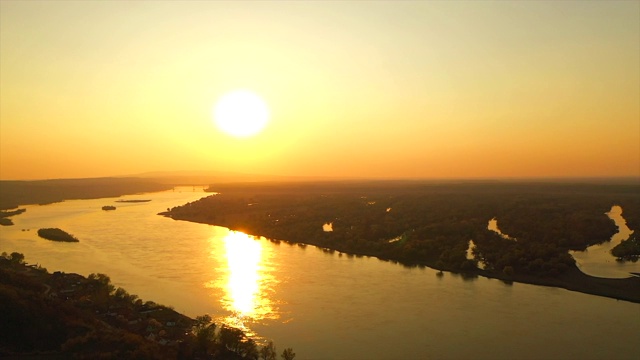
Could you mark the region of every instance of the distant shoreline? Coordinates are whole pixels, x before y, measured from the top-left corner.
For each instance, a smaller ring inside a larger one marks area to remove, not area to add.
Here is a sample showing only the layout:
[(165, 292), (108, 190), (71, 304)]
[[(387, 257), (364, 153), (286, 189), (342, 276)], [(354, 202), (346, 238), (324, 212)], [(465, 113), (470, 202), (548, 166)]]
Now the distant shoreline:
[[(332, 248), (328, 249), (357, 257), (373, 257), (383, 261), (395, 262), (410, 267), (424, 266), (436, 270), (440, 270), (458, 274), (469, 277), (481, 276), (490, 279), (502, 280), (505, 284), (515, 283), (562, 288), (571, 291), (600, 296), (636, 303), (640, 303), (640, 276), (633, 276), (623, 279), (600, 278), (591, 276), (583, 273), (575, 266), (556, 278), (542, 278), (516, 274), (509, 276), (499, 273), (479, 269), (462, 272), (458, 272), (447, 269), (438, 269), (434, 263), (427, 262), (415, 263), (407, 263), (396, 259), (383, 257), (363, 252), (347, 252)], [(157, 214), (181, 221), (185, 221), (225, 227), (224, 225), (173, 217), (167, 211)], [(314, 244), (283, 239), (277, 239), (280, 241), (322, 248)], [(252, 236), (269, 238), (264, 235), (248, 234)], [(233, 231), (244, 231), (239, 228), (228, 228)]]
[[(586, 247), (615, 233), (615, 226), (599, 210), (622, 202), (629, 228), (638, 228), (638, 213), (635, 209), (640, 200), (639, 187), (623, 185), (545, 184), (513, 183), (461, 184), (439, 185), (419, 183), (344, 182), (331, 184), (221, 184), (207, 189), (219, 193), (159, 214), (173, 219), (220, 226), (253, 235), (298, 244), (304, 244), (358, 256), (367, 256), (402, 264), (409, 267), (424, 266), (469, 277), (481, 276), (509, 283), (515, 282), (562, 288), (572, 291), (640, 303), (640, 277), (631, 275), (623, 279), (599, 278), (582, 273), (567, 251)], [(479, 253), (493, 265), (487, 270), (481, 269), (465, 258), (463, 248), (470, 239), (483, 241), (484, 247)], [(486, 220), (498, 212), (508, 233), (524, 240), (519, 242), (506, 241), (486, 228)], [(412, 234), (409, 240), (391, 243), (382, 239), (391, 239), (398, 234)], [(333, 222), (333, 232), (323, 232), (322, 223)], [(536, 232), (540, 228), (551, 232), (561, 228), (560, 236)], [(555, 212), (541, 215), (551, 205)]]
[(20, 206), (36, 204), (42, 205), (77, 199), (92, 199), (116, 197), (135, 194), (168, 190), (172, 189), (174, 185), (163, 184), (154, 179), (132, 178), (94, 178), (90, 179), (70, 179), (27, 181), (14, 181), (0, 180), (0, 210), (14, 209)]

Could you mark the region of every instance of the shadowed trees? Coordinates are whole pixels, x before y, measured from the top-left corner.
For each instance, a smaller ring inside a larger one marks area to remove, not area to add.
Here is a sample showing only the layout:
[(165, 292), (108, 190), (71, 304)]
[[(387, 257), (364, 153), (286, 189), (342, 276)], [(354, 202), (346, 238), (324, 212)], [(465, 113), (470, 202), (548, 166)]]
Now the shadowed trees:
[(281, 357), (285, 360), (292, 360), (294, 359), (296, 354), (295, 354), (291, 348), (286, 348), (281, 355)]
[[(555, 277), (576, 265), (567, 251), (578, 250), (608, 240), (617, 229), (604, 213), (617, 203), (634, 204), (640, 197), (640, 187), (631, 185), (473, 182), (456, 184), (442, 184), (411, 182), (365, 182), (359, 183), (220, 185), (220, 193), (173, 209), (167, 215), (173, 218), (214, 224), (270, 238), (305, 243), (349, 253), (374, 256), (398, 261), (408, 265), (425, 264), (439, 269), (460, 272), (477, 272), (477, 262), (466, 258), (468, 240), (475, 240), (477, 257), (485, 262), (487, 271), (503, 274), (506, 266), (508, 273), (548, 277)], [(502, 231), (518, 241), (504, 239), (487, 229), (488, 221), (498, 217)], [(326, 223), (332, 223), (333, 231), (327, 232), (321, 227)]]
[(621, 243), (611, 249), (611, 254), (616, 257), (620, 261), (638, 261), (638, 258), (640, 258), (640, 240), (634, 233), (629, 239), (621, 241)]
[(260, 358), (262, 360), (276, 360), (277, 353), (276, 348), (272, 341), (269, 341), (266, 345), (261, 348), (259, 352)]
[[(196, 357), (202, 357), (214, 359), (243, 359), (256, 360), (260, 359), (269, 360), (274, 360), (276, 357), (276, 350), (273, 341), (259, 349), (255, 341), (247, 336), (242, 330), (225, 325), (217, 326), (212, 321), (211, 317), (207, 315), (203, 315), (196, 318), (192, 331), (194, 335), (194, 340), (192, 356)], [(188, 354), (187, 350), (184, 354)]]
[(206, 315), (196, 317), (194, 326), (192, 330), (195, 336), (195, 352), (199, 354), (206, 354), (211, 352), (215, 344), (216, 336), (215, 332), (216, 326), (212, 321), (211, 316)]
[(42, 237), (42, 238), (54, 241), (65, 242), (78, 242), (79, 240), (72, 235), (58, 228), (44, 228), (37, 231), (38, 236)]
[(262, 349), (241, 330), (224, 325), (216, 326), (209, 315), (198, 316), (194, 321), (168, 308), (150, 301), (144, 302), (121, 288), (116, 288), (106, 274), (92, 274), (85, 278), (77, 274), (49, 273), (44, 269), (25, 265), (23, 255), (17, 252), (12, 254), (2, 253), (0, 257), (0, 350), (0, 358), (6, 355), (17, 356), (32, 355), (36, 352), (46, 352), (47, 358), (114, 359), (240, 359), (257, 360), (261, 357), (272, 360), (275, 348), (271, 342)]

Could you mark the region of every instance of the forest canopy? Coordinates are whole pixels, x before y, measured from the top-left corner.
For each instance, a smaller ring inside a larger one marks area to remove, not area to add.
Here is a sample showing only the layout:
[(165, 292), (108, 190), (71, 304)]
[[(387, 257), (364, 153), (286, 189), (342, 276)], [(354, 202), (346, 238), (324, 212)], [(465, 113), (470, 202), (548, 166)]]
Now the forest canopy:
[[(174, 208), (163, 214), (178, 220), (186, 220), (218, 225), (271, 239), (303, 243), (347, 253), (371, 256), (400, 262), (409, 266), (426, 265), (437, 269), (567, 287), (567, 281), (561, 279), (567, 272), (575, 277), (580, 273), (568, 251), (583, 250), (589, 246), (608, 241), (618, 228), (605, 214), (615, 205), (621, 206), (631, 225), (638, 224), (637, 213), (626, 209), (640, 209), (640, 185), (630, 184), (515, 182), (486, 181), (449, 183), (409, 181), (360, 182), (223, 184), (210, 186), (209, 190), (218, 194)], [(506, 238), (488, 229), (488, 222), (494, 218), (499, 220), (500, 229), (512, 238)], [(474, 242), (474, 260), (467, 257), (470, 239)], [(332, 231), (325, 231), (324, 224), (330, 224)]]

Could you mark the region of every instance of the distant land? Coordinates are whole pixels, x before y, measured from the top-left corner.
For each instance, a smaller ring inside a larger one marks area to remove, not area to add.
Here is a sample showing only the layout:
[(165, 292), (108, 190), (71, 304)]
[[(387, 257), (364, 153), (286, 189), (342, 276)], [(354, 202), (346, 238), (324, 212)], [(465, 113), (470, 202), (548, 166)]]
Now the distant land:
[(152, 179), (160, 183), (178, 185), (209, 185), (214, 183), (273, 182), (297, 182), (320, 181), (329, 181), (359, 179), (361, 178), (345, 178), (321, 176), (292, 176), (282, 175), (260, 174), (245, 173), (218, 171), (158, 171), (127, 175), (129, 177)]
[(273, 182), (277, 183), (304, 182), (367, 181), (390, 181), (413, 182), (445, 183), (458, 182), (484, 182), (488, 181), (509, 182), (515, 181), (520, 182), (588, 183), (627, 184), (640, 184), (640, 177), (635, 176), (613, 177), (522, 177), (499, 178), (491, 177), (467, 178), (431, 178), (419, 177), (409, 178), (390, 175), (382, 177), (363, 177), (310, 176), (246, 173), (219, 171), (209, 171), (188, 170), (184, 171), (160, 171), (129, 174), (121, 177), (151, 179), (160, 183), (166, 183), (176, 185), (207, 185), (219, 183), (225, 184), (236, 183), (262, 183)]
[(321, 181), (332, 180), (332, 178), (314, 177), (281, 176), (273, 175), (249, 174), (215, 171), (162, 171), (120, 176), (89, 178), (50, 179), (36, 180), (0, 180), (0, 210), (14, 209), (21, 205), (46, 204), (75, 199), (93, 199), (167, 190), (177, 186), (207, 185), (222, 183), (281, 181)]
[[(148, 178), (130, 177), (20, 181), (0, 181), (0, 209), (13, 209), (20, 205), (52, 203), (65, 200), (110, 197), (171, 189), (174, 185), (187, 185), (186, 178), (203, 175), (202, 181), (218, 176), (208, 189), (225, 195), (194, 202), (190, 207), (177, 207), (165, 214), (173, 218), (218, 225), (274, 239), (306, 243), (353, 254), (374, 256), (413, 265), (426, 265), (439, 269), (523, 282), (562, 287), (583, 292), (640, 302), (640, 277), (624, 280), (597, 279), (581, 274), (567, 254), (567, 250), (582, 250), (588, 246), (608, 239), (615, 231), (615, 225), (603, 215), (613, 205), (622, 205), (628, 226), (640, 232), (640, 182), (638, 178), (530, 179), (370, 180), (313, 181), (308, 178), (298, 178), (294, 181), (259, 181), (260, 175), (240, 175), (249, 180), (232, 182), (232, 173), (175, 172), (147, 174)], [(524, 241), (513, 244), (486, 230), (486, 223), (493, 217), (500, 218), (500, 228), (506, 233)], [(485, 270), (476, 268), (477, 264), (464, 258), (469, 238), (476, 242), (478, 256), (492, 267)], [(330, 234), (321, 231), (321, 223), (333, 223), (333, 230)], [(403, 241), (388, 242), (401, 234)]]
[[(575, 291), (640, 303), (640, 277), (635, 276), (624, 279), (599, 278), (583, 274), (569, 254), (570, 250), (583, 251), (589, 246), (608, 241), (618, 228), (605, 214), (615, 205), (621, 206), (629, 228), (640, 232), (640, 184), (585, 182), (485, 181), (430, 182), (420, 181), (344, 181), (338, 182), (218, 184), (207, 189), (217, 194), (160, 213), (176, 220), (184, 220), (221, 226), (274, 240), (314, 245), (327, 250), (399, 262), (408, 266), (426, 266), (470, 276), (480, 275), (505, 281), (560, 287)], [(500, 221), (500, 229), (514, 238), (506, 238), (489, 229), (487, 225), (494, 217)], [(476, 259), (468, 259), (471, 239), (475, 245), (473, 252)], [(325, 230), (323, 224), (331, 224), (331, 231)]]
[(541, 183), (570, 183), (595, 184), (640, 185), (640, 177), (588, 177), (576, 178), (572, 177), (556, 178), (470, 178), (466, 179), (456, 178), (394, 178), (390, 176), (386, 178), (344, 178), (320, 176), (297, 176), (243, 173), (219, 171), (159, 171), (110, 177), (30, 180), (0, 180), (0, 210), (13, 209), (20, 205), (47, 204), (66, 200), (110, 197), (166, 190), (175, 186), (210, 185), (233, 185), (234, 187), (259, 183), (263, 185), (287, 183), (331, 183), (335, 182), (356, 183), (362, 182), (407, 184), (426, 183), (436, 184), (459, 183), (497, 183), (523, 182), (536, 184)]
[(27, 181), (7, 180), (0, 181), (0, 210), (16, 208), (21, 205), (46, 204), (75, 199), (86, 199), (112, 197), (138, 193), (159, 191), (171, 189), (172, 185), (161, 183), (152, 179), (132, 178), (92, 178), (88, 179), (72, 179), (38, 180)]

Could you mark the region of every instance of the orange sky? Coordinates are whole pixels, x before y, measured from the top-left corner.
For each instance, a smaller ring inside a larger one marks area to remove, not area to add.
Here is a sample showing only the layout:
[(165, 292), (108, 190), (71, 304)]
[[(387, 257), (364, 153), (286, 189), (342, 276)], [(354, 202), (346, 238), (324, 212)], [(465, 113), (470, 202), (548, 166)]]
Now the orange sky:
[[(88, 177), (133, 174), (151, 171), (202, 170), (309, 176), (462, 178), (495, 177), (640, 176), (640, 1), (361, 2), (110, 2), (0, 1), (0, 179)], [(210, 117), (217, 98), (234, 89), (251, 89), (267, 101), (272, 119), (262, 134), (239, 140), (217, 130)]]

